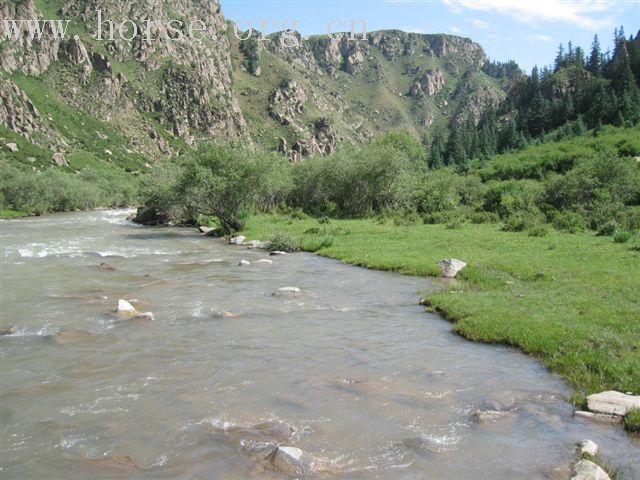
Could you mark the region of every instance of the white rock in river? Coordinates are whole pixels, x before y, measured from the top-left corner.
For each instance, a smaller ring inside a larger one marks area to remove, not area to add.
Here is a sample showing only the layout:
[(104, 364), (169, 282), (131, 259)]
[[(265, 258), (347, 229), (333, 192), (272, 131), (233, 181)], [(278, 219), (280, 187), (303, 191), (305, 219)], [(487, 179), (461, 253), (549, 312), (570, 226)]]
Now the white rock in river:
[(155, 319), (154, 314), (151, 312), (142, 312), (144, 313), (139, 313), (135, 315), (134, 319), (135, 319), (146, 321), (154, 321)]
[(598, 445), (594, 442), (590, 440), (583, 440), (579, 445), (581, 454), (586, 454), (592, 456), (596, 456), (598, 453)]
[(272, 264), (273, 262), (271, 260), (267, 259), (260, 259), (253, 263), (260, 264)]
[(301, 293), (301, 290), (297, 287), (283, 287), (273, 292), (273, 296), (284, 296), (297, 295)]
[(609, 476), (603, 469), (593, 462), (586, 460), (581, 460), (574, 466), (573, 475), (570, 480), (610, 480)]
[(238, 265), (241, 266), (250, 266), (251, 264), (250, 262), (244, 259), (242, 259), (239, 263)]
[(252, 240), (248, 242), (245, 242), (242, 244), (248, 246), (249, 249), (267, 249), (269, 246), (269, 242), (267, 242), (259, 240)]
[(239, 245), (243, 243), (246, 239), (246, 237), (242, 236), (237, 236), (232, 238), (231, 238), (229, 242), (230, 244)]
[(623, 416), (633, 409), (640, 409), (640, 396), (630, 395), (615, 391), (608, 391), (590, 395), (587, 398), (588, 407), (590, 411), (606, 414)]
[(447, 278), (454, 278), (457, 274), (460, 271), (468, 265), (464, 262), (457, 259), (443, 259), (439, 261), (439, 265), (441, 269), (441, 276)]
[(269, 253), (272, 256), (287, 255), (287, 252), (281, 251), (273, 251)]
[(130, 303), (123, 299), (119, 299), (118, 304), (117, 310), (117, 314), (124, 316), (132, 316), (137, 314), (136, 310)]
[(277, 472), (301, 475), (309, 474), (314, 471), (315, 458), (309, 454), (295, 447), (287, 446), (281, 446), (273, 450), (266, 458), (266, 459)]

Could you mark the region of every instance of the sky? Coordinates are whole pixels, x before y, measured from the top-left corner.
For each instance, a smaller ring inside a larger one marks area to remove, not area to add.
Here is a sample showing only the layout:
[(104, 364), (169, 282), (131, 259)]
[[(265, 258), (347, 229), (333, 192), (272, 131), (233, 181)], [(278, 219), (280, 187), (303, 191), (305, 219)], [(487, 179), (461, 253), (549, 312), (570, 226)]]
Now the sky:
[(514, 60), (527, 72), (535, 66), (552, 65), (560, 43), (566, 44), (570, 41), (589, 52), (594, 34), (598, 34), (604, 52), (612, 47), (614, 29), (623, 26), (626, 36), (637, 34), (640, 29), (640, 0), (392, 0), (220, 0), (226, 18), (237, 22), (240, 30), (246, 30), (250, 24), (256, 30), (262, 30), (262, 21), (266, 20), (267, 34), (290, 27), (292, 20), (297, 21), (297, 30), (304, 35), (326, 34), (328, 27), (335, 31), (349, 30), (351, 20), (365, 20), (369, 32), (384, 29), (396, 29), (420, 33), (446, 33), (468, 37), (480, 44), (491, 59), (503, 61)]

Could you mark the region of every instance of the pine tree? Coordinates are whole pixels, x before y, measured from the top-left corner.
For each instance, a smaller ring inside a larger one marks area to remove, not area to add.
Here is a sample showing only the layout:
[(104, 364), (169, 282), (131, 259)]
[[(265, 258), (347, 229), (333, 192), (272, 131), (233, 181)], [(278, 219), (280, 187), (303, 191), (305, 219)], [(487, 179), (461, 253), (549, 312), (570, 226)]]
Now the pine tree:
[(445, 142), (444, 137), (439, 131), (434, 135), (431, 146), (429, 159), (428, 164), (429, 168), (434, 169), (440, 168), (444, 166), (445, 162), (446, 145)]
[(597, 33), (593, 40), (591, 52), (587, 64), (587, 70), (591, 72), (593, 75), (600, 76), (602, 72), (602, 56), (600, 44), (599, 39)]

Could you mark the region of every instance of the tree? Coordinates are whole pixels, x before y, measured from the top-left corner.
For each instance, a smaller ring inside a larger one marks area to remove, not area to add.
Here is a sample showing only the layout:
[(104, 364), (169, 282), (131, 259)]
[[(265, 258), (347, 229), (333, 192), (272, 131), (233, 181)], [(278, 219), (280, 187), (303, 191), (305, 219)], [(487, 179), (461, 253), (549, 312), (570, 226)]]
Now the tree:
[(436, 132), (432, 140), (428, 165), (430, 169), (437, 169), (443, 167), (445, 163), (446, 145), (444, 135), (440, 132)]
[(600, 76), (602, 72), (602, 55), (601, 48), (598, 36), (596, 33), (593, 40), (591, 52), (587, 64), (587, 70), (591, 72), (594, 76)]

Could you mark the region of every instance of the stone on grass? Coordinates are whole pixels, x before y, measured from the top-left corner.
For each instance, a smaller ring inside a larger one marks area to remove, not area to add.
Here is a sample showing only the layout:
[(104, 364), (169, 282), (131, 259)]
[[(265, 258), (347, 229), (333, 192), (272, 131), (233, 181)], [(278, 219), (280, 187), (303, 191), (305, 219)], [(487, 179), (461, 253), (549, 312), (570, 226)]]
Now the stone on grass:
[(588, 460), (580, 460), (574, 467), (573, 471), (573, 475), (570, 480), (610, 480), (609, 476), (603, 469), (593, 462)]
[(6, 146), (9, 151), (14, 152), (14, 153), (19, 151), (17, 144), (13, 143), (6, 143)]
[(439, 265), (441, 269), (441, 276), (445, 278), (455, 278), (459, 271), (460, 271), (468, 265), (464, 262), (456, 259), (443, 259), (439, 261)]
[(625, 416), (631, 409), (640, 409), (640, 396), (629, 395), (615, 391), (608, 391), (590, 395), (587, 398), (588, 407), (590, 411), (603, 414)]

